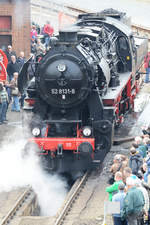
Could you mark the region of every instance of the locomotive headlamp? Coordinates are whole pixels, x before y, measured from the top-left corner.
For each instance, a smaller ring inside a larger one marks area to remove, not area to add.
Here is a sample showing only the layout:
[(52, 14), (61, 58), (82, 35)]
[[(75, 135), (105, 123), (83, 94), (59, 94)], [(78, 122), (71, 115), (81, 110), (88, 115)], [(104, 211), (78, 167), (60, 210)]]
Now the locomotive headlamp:
[(40, 132), (40, 128), (36, 127), (34, 128), (33, 128), (32, 132), (33, 136), (37, 137), (38, 135), (39, 137), (41, 130)]
[(92, 133), (92, 131), (91, 127), (84, 127), (83, 130), (83, 134), (85, 137), (89, 137)]
[(58, 67), (57, 67), (59, 72), (64, 72), (66, 69), (66, 65), (64, 64), (59, 64)]

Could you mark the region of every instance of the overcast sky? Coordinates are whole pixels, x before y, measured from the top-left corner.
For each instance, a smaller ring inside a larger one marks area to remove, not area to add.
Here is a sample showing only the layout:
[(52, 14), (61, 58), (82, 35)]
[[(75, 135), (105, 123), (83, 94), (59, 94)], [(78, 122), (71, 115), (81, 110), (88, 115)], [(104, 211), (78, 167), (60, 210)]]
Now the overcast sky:
[(126, 12), (130, 17), (132, 14), (132, 22), (134, 23), (148, 27), (150, 27), (150, 0), (93, 0), (95, 1), (87, 0), (57, 0), (58, 2), (67, 4), (72, 5), (76, 7), (85, 9), (93, 11), (100, 11), (107, 8), (112, 8)]

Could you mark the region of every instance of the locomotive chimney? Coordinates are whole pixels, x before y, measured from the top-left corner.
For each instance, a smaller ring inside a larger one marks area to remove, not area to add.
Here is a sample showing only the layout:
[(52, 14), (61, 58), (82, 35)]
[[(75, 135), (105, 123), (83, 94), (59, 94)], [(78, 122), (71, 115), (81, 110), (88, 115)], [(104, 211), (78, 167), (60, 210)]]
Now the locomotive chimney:
[(59, 41), (62, 42), (77, 42), (77, 30), (71, 29), (72, 30), (69, 29), (67, 30), (63, 30), (59, 31)]

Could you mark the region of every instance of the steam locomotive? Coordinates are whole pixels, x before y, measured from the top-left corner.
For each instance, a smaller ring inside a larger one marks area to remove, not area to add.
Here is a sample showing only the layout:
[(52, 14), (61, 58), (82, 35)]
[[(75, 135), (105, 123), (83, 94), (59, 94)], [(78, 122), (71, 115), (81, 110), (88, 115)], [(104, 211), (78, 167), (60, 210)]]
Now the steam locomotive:
[[(112, 146), (114, 131), (114, 127), (118, 125), (123, 121), (125, 114), (133, 109), (134, 105), (134, 98), (139, 90), (142, 64), (144, 57), (147, 53), (148, 49), (148, 42), (147, 38), (135, 36), (131, 29), (130, 21), (126, 14), (112, 9), (108, 9), (98, 13), (89, 13), (79, 15), (76, 23), (60, 31), (59, 34), (51, 38), (50, 49), (46, 54), (39, 58), (39, 56), (34, 64), (30, 58), (23, 67), (20, 73), (18, 83), (21, 94), (26, 90), (27, 96), (25, 100), (28, 104), (24, 109), (32, 112), (32, 116), (30, 122), (30, 127), (32, 135), (28, 143), (36, 143), (37, 147), (37, 153), (47, 158), (49, 167), (53, 170), (64, 172), (66, 171), (83, 170), (94, 167), (99, 165), (101, 161)], [(34, 75), (30, 79), (29, 68), (33, 67)]]

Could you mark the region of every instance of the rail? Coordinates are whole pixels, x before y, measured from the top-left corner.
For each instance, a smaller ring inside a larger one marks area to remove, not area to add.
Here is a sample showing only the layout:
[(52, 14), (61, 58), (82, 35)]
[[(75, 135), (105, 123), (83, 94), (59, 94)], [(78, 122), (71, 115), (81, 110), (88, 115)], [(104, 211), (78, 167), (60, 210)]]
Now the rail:
[(9, 211), (7, 214), (0, 223), (0, 225), (4, 225), (8, 224), (13, 217), (22, 205), (26, 198), (30, 195), (32, 190), (31, 191), (31, 187), (28, 187), (23, 193), (15, 204)]
[(53, 225), (58, 225), (63, 224), (63, 221), (67, 213), (71, 207), (71, 206), (73, 203), (73, 202), (78, 194), (81, 190), (82, 188), (85, 184), (88, 178), (89, 174), (89, 172), (86, 172), (82, 178), (81, 179), (79, 183), (74, 191), (68, 200), (64, 207), (59, 216), (55, 222), (55, 224)]

